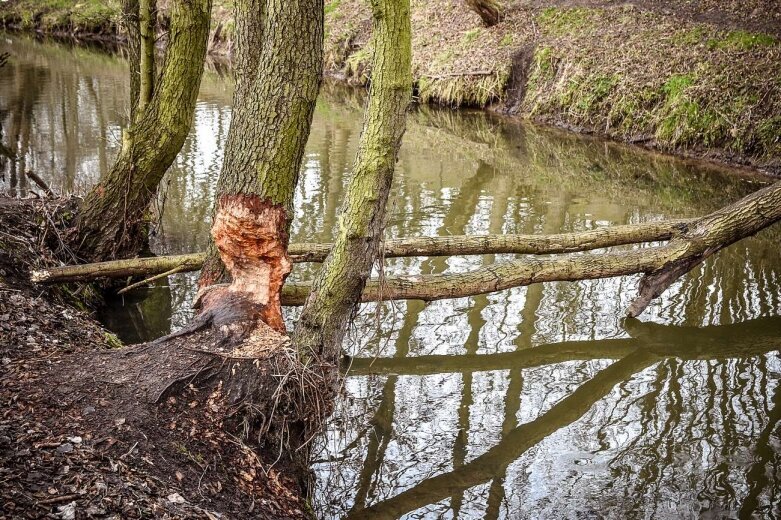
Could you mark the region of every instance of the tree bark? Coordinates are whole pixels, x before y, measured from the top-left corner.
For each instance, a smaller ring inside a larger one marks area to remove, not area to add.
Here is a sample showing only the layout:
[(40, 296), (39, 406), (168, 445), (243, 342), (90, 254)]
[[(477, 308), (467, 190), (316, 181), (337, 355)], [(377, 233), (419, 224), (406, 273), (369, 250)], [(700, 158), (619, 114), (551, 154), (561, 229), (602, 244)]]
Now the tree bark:
[[(647, 275), (641, 282), (639, 295), (628, 310), (628, 316), (637, 316), (676, 279), (724, 247), (756, 233), (781, 219), (781, 182), (777, 182), (750, 195), (733, 204), (694, 221), (673, 222), (645, 225), (641, 228), (625, 226), (622, 233), (597, 230), (580, 234), (553, 235), (528, 242), (539, 252), (548, 252), (554, 249), (587, 250), (593, 246), (604, 247), (618, 243), (631, 243), (640, 236), (652, 240), (662, 240), (665, 235), (674, 239), (666, 245), (605, 254), (567, 255), (553, 258), (525, 259), (496, 263), (463, 273), (409, 276), (384, 279), (381, 285), (376, 281), (367, 282), (361, 297), (362, 302), (386, 300), (413, 299), (429, 301), (478, 295), (536, 283), (555, 281), (573, 281), (643, 273)], [(181, 264), (196, 268), (202, 256), (192, 255), (149, 260), (144, 259), (90, 266), (75, 266), (40, 271), (33, 274), (33, 281), (42, 282), (66, 281), (132, 274), (157, 274), (174, 268)], [(417, 250), (410, 244), (419, 239), (405, 239), (388, 243), (388, 251), (406, 255), (415, 252), (429, 256), (437, 252), (454, 251), (453, 237), (446, 237), (443, 243), (434, 238), (422, 239)], [(311, 283), (285, 284), (281, 297), (282, 305), (303, 305), (309, 295)], [(291, 246), (293, 260), (310, 261), (318, 256), (322, 247), (303, 246)], [(497, 248), (507, 246), (503, 238), (470, 237), (483, 242), (487, 241)], [(459, 251), (473, 251), (470, 244)]]
[(501, 5), (498, 0), (466, 0), (468, 7), (473, 11), (478, 14), (486, 27), (490, 27), (497, 24), (501, 20), (502, 10)]
[[(671, 220), (665, 221), (607, 227), (583, 232), (542, 235), (460, 235), (440, 237), (420, 237), (385, 240), (380, 255), (384, 258), (423, 256), (427, 257), (460, 255), (511, 254), (528, 254), (541, 255), (585, 251), (629, 244), (665, 241), (681, 234), (693, 220)], [(177, 268), (182, 273), (201, 269), (208, 253), (191, 253), (191, 254), (129, 259), (44, 269), (32, 272), (32, 281), (39, 283), (48, 283), (92, 280), (98, 278), (125, 278), (129, 276), (141, 276), (156, 275)], [(293, 263), (312, 262), (323, 262), (334, 244), (289, 244), (288, 253)]]
[(73, 240), (76, 252), (82, 257), (94, 261), (135, 255), (143, 244), (147, 208), (155, 195), (158, 184), (178, 153), (190, 129), (202, 73), (210, 22), (211, 0), (178, 0), (172, 3), (170, 32), (165, 61), (160, 77), (151, 100), (144, 110), (137, 109), (136, 117), (123, 135), (122, 149), (114, 165), (85, 198), (76, 220)]
[[(368, 282), (361, 298), (363, 302), (402, 299), (418, 299), (426, 301), (471, 296), (542, 282), (605, 278), (640, 273), (648, 274), (640, 286), (640, 294), (627, 311), (630, 317), (637, 316), (655, 298), (676, 279), (722, 248), (742, 239), (753, 235), (781, 219), (781, 180), (692, 223), (685, 232), (665, 246), (637, 249), (625, 252), (596, 255), (567, 255), (555, 258), (518, 260), (498, 263), (462, 273), (412, 276), (383, 279), (382, 284), (375, 281)], [(310, 289), (308, 284), (286, 285), (282, 301), (287, 305), (302, 305)]]
[(157, 17), (155, 0), (139, 0), (139, 31), (140, 39), (139, 88), (139, 97), (137, 105), (138, 110), (142, 113), (151, 100), (154, 92), (155, 76), (155, 47), (156, 19)]
[[(207, 258), (199, 280), (203, 295), (214, 282), (224, 278), (223, 269), (227, 270), (232, 281), (229, 285), (210, 292), (208, 300), (203, 300), (203, 313), (217, 312), (227, 297), (238, 297), (260, 309), (260, 319), (277, 331), (285, 331), (279, 298), (281, 288), (291, 268), (287, 250), (294, 193), (322, 76), (323, 28), (323, 0), (298, 0), (283, 2), (267, 2), (265, 15), (255, 11), (256, 2), (242, 2), (237, 5), (241, 33), (236, 55), (241, 71), (234, 97), (233, 117), (227, 138), (224, 164), (217, 187), (212, 237), (220, 258)], [(249, 44), (258, 41), (265, 34), (259, 57), (255, 57), (259, 50)]]
[(636, 317), (649, 305), (651, 301), (660, 295), (677, 279), (720, 250), (742, 239), (753, 235), (781, 219), (781, 180), (772, 185), (759, 190), (728, 206), (716, 211), (701, 219), (698, 223), (667, 246), (667, 255), (665, 262), (646, 274), (640, 283), (638, 297), (633, 301), (628, 310), (628, 316)]
[(373, 17), (372, 47), (373, 51), (373, 71), (369, 97), (358, 151), (351, 179), (341, 211), (336, 240), (315, 279), (292, 338), (295, 348), (304, 355), (310, 355), (336, 364), (344, 335), (377, 255), (385, 223), (386, 205), (401, 142), (406, 126), (406, 114), (412, 91), (411, 56), (411, 28), (409, 0), (372, 0)]
[(141, 44), (139, 19), (140, 15), (139, 10), (139, 0), (122, 0), (121, 8), (122, 10), (120, 25), (126, 36), (127, 40), (126, 46), (129, 66), (130, 104), (130, 115), (129, 120), (134, 122), (137, 111), (140, 89), (140, 64)]

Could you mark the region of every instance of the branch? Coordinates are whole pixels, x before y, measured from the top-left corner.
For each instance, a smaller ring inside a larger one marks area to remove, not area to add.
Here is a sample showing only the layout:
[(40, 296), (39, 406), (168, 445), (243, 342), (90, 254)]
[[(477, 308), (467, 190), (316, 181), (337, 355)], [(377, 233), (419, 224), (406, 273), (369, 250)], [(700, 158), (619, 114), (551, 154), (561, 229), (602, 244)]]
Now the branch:
[[(547, 259), (524, 259), (497, 263), (462, 273), (394, 277), (384, 279), (381, 285), (376, 279), (368, 282), (362, 296), (362, 302), (414, 299), (426, 301), (474, 296), (542, 282), (571, 281), (612, 277), (649, 272), (662, 267), (672, 252), (667, 246), (614, 253), (579, 255), (569, 255)], [(309, 294), (310, 283), (288, 283), (283, 287), (282, 300), (283, 305), (302, 305)]]
[[(748, 196), (733, 204), (712, 213), (687, 226), (684, 232), (664, 246), (601, 254), (575, 254), (543, 259), (522, 259), (498, 263), (461, 273), (397, 277), (383, 280), (381, 285), (375, 280), (368, 282), (362, 296), (362, 302), (386, 300), (413, 299), (429, 301), (478, 295), (542, 282), (565, 281), (605, 278), (641, 273), (647, 274), (640, 287), (640, 294), (629, 308), (628, 315), (635, 318), (655, 298), (677, 278), (717, 251), (744, 238), (751, 236), (781, 219), (781, 180)], [(302, 305), (309, 289), (309, 284), (285, 284), (282, 297), (283, 305)]]
[[(685, 231), (691, 220), (672, 220), (666, 221), (607, 227), (583, 232), (546, 235), (489, 235), (405, 238), (385, 241), (383, 254), (385, 258), (401, 257), (500, 254), (530, 254), (539, 255), (583, 251), (629, 244), (669, 240)], [(34, 283), (49, 283), (92, 280), (98, 278), (123, 278), (129, 276), (146, 276), (159, 274), (181, 266), (181, 272), (200, 270), (206, 253), (193, 254), (130, 259), (45, 269), (32, 272), (31, 278)], [(332, 244), (291, 244), (288, 251), (293, 262), (320, 262), (324, 260), (331, 248)]]

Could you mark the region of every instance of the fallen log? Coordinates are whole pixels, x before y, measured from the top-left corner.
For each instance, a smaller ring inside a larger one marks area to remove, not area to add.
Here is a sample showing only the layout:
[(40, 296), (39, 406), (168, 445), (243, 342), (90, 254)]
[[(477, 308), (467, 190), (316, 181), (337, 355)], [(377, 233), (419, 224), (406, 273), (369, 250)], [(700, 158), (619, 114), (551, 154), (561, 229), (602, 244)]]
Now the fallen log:
[[(528, 258), (496, 263), (461, 273), (392, 277), (368, 282), (361, 298), (362, 302), (414, 299), (426, 301), (473, 296), (543, 282), (597, 279), (642, 273), (646, 275), (641, 283), (639, 297), (630, 305), (628, 316), (637, 316), (675, 280), (716, 252), (781, 220), (781, 182), (776, 182), (700, 219), (619, 226), (584, 232), (536, 236), (532, 235), (414, 238), (387, 241), (385, 245), (385, 257), (426, 255), (513, 253), (541, 254), (559, 252), (581, 252), (615, 245), (670, 240), (666, 245), (600, 254), (572, 254), (549, 258)], [(46, 283), (148, 274), (158, 274), (182, 265), (182, 270), (196, 270), (203, 260), (203, 253), (181, 256), (126, 260), (64, 267), (32, 272), (32, 281)], [(319, 261), (327, 252), (330, 245), (294, 244), (289, 247), (294, 261)], [(310, 291), (310, 283), (286, 283), (282, 291), (282, 304), (290, 306), (302, 305)]]
[(194, 271), (199, 269), (206, 254), (196, 253), (195, 254), (141, 258), (137, 258), (68, 266), (32, 271), (30, 280), (36, 283), (50, 283), (94, 280), (101, 278), (122, 278), (132, 276), (139, 276), (162, 273), (181, 266), (182, 271)]
[[(692, 221), (684, 219), (607, 227), (582, 232), (545, 235), (524, 235), (520, 234), (435, 237), (420, 237), (389, 240), (385, 242), (382, 255), (386, 258), (424, 256), (476, 255), (489, 254), (527, 254), (538, 255), (577, 252), (623, 245), (668, 240), (682, 233)], [(37, 283), (48, 283), (85, 281), (101, 278), (119, 278), (156, 275), (178, 268), (180, 273), (201, 269), (206, 253), (128, 259), (59, 267), (33, 271), (30, 279)], [(332, 244), (304, 244), (290, 244), (288, 251), (294, 263), (311, 262), (322, 262), (330, 251)]]
[[(386, 278), (380, 283), (374, 279), (368, 282), (362, 296), (362, 302), (410, 299), (429, 301), (478, 295), (543, 282), (595, 279), (642, 273), (647, 275), (641, 283), (639, 296), (630, 306), (627, 314), (632, 318), (638, 315), (675, 280), (724, 247), (753, 235), (781, 219), (781, 181), (745, 196), (739, 201), (688, 224), (685, 231), (665, 245), (604, 254), (575, 254), (543, 259), (523, 259), (496, 263), (461, 273), (394, 277)], [(309, 292), (309, 283), (287, 284), (283, 287), (282, 305), (301, 305)]]

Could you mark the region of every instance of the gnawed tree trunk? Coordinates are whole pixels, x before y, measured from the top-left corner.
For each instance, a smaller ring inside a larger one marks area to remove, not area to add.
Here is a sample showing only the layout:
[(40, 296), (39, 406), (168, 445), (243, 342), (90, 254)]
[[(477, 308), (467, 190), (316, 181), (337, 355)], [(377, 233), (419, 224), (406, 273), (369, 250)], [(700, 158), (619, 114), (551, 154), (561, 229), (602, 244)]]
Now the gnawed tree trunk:
[[(279, 332), (285, 330), (279, 297), (282, 286), (291, 269), (291, 263), (287, 254), (289, 225), (292, 219), (293, 198), (322, 76), (323, 19), (323, 0), (300, 0), (293, 2), (268, 3), (264, 17), (250, 9), (252, 2), (237, 6), (242, 32), (236, 57), (240, 70), (234, 101), (233, 117), (228, 135), (223, 169), (218, 182), (212, 236), (220, 257), (207, 260), (200, 277), (202, 310), (201, 317), (206, 319), (236, 299), (244, 301), (249, 312), (259, 309), (259, 319)], [(231, 284), (211, 291), (212, 282), (223, 279), (223, 267), (230, 274)], [(266, 35), (259, 58), (257, 48), (249, 46), (261, 33)]]
[(170, 29), (164, 65), (149, 102), (142, 110), (143, 80), (139, 85), (139, 102), (134, 119), (124, 133), (121, 151), (114, 165), (85, 198), (82, 204), (75, 224), (74, 243), (77, 253), (84, 258), (92, 260), (105, 260), (117, 257), (134, 256), (143, 244), (147, 209), (155, 194), (160, 181), (180, 150), (191, 126), (202, 73), (210, 22), (211, 0), (177, 0), (172, 2)]
[(378, 252), (385, 224), (386, 206), (402, 136), (405, 130), (406, 114), (412, 90), (411, 61), (411, 37), (409, 0), (372, 0), (373, 30), (372, 37), (373, 71), (368, 104), (353, 173), (340, 214), (336, 239), (315, 280), (293, 335), (293, 346), (303, 355), (335, 364), (348, 323), (356, 307)]
[[(125, 410), (133, 406), (132, 427), (140, 429), (160, 422), (159, 411), (163, 410), (166, 423), (176, 416), (172, 429), (177, 430), (180, 415), (199, 415), (191, 424), (196, 431), (202, 422), (217, 423), (233, 435), (260, 441), (276, 451), (284, 447), (294, 451), (305, 445), (330, 409), (334, 390), (332, 374), (337, 366), (331, 359), (315, 360), (299, 345), (324, 344), (333, 348), (354, 308), (377, 251), (386, 201), (411, 89), (409, 3), (405, 0), (374, 2), (376, 44), (374, 97), (367, 110), (366, 125), (355, 173), (342, 214), (342, 230), (319, 278), (323, 286), (336, 289), (334, 274), (347, 272), (349, 292), (338, 295), (335, 321), (317, 322), (294, 342), (274, 328), (284, 328), (278, 309), (279, 287), (288, 271), (287, 230), (292, 195), (318, 87), (322, 55), (323, 4), (318, 0), (301, 0), (296, 2), (270, 3), (265, 18), (266, 40), (257, 75), (257, 85), (268, 89), (260, 99), (248, 100), (241, 110), (250, 110), (256, 118), (233, 120), (260, 140), (249, 146), (245, 134), (234, 134), (233, 159), (226, 161), (213, 227), (214, 240), (233, 283), (225, 289), (202, 292), (203, 310), (190, 327), (149, 344), (131, 347), (93, 359), (65, 371), (72, 386), (88, 386), (99, 372), (99, 393), (112, 402), (110, 407)], [(328, 292), (317, 292), (304, 312), (318, 319), (332, 301)], [(259, 469), (242, 473), (242, 489), (266, 480)], [(236, 465), (246, 465), (247, 456), (236, 459)], [(355, 265), (338, 263), (345, 259), (354, 261)]]
[(502, 10), (501, 5), (498, 0), (466, 0), (466, 3), (471, 10), (478, 14), (486, 27), (490, 27), (497, 24), (501, 20)]

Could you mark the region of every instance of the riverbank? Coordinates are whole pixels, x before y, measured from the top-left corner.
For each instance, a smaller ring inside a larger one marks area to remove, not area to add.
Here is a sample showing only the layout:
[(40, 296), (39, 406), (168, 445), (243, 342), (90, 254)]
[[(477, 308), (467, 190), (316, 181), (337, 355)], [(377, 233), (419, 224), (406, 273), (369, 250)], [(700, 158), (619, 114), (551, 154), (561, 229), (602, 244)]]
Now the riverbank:
[(0, 427), (0, 518), (84, 518), (89, 517), (156, 518), (234, 518), (250, 513), (259, 518), (300, 518), (307, 515), (300, 475), (283, 457), (277, 464), (271, 448), (253, 450), (224, 428), (219, 414), (209, 414), (207, 406), (198, 406), (194, 391), (155, 405), (141, 402), (130, 408), (119, 406), (118, 394), (123, 385), (101, 380), (104, 374), (93, 374), (88, 385), (80, 385), (67, 374), (77, 371), (86, 359), (105, 355), (121, 345), (114, 335), (105, 330), (90, 314), (67, 303), (73, 299), (60, 289), (33, 286), (29, 281), (29, 270), (57, 264), (69, 254), (58, 238), (72, 208), (69, 201), (0, 198), (0, 321), (0, 397), (4, 404)]
[[(435, 0), (413, 4), (413, 62), (418, 101), (457, 107), (476, 107), (676, 154), (750, 167), (781, 176), (781, 14), (770, 0), (752, 0), (750, 7), (727, 0), (685, 3), (651, 0), (631, 4), (590, 0), (543, 3), (532, 0), (507, 1), (501, 22), (490, 28), (483, 27), (478, 16), (466, 9), (460, 0)], [(329, 74), (354, 84), (364, 85), (370, 76), (370, 11), (363, 0), (332, 0), (326, 3), (326, 69)], [(85, 39), (91, 31), (102, 36), (116, 30), (116, 3), (81, 2), (77, 10), (69, 0), (14, 0), (3, 5), (0, 12), (5, 26), (57, 33), (72, 27), (74, 33)], [(219, 55), (230, 55), (234, 28), (227, 2), (216, 2), (209, 52)]]

